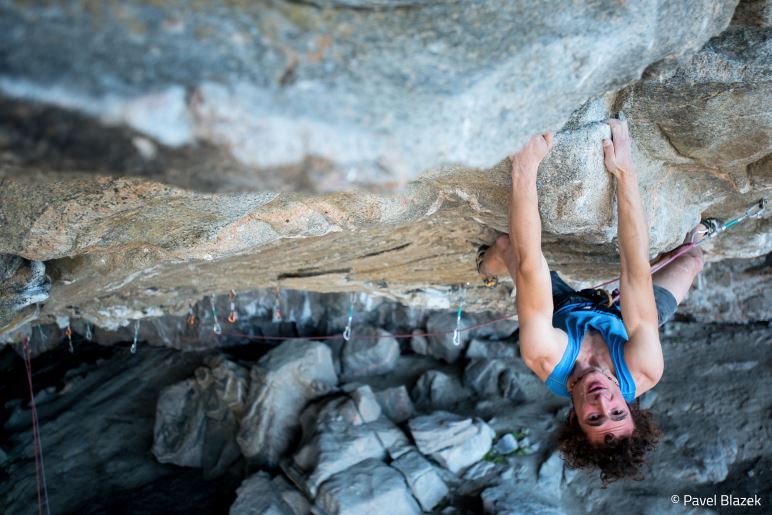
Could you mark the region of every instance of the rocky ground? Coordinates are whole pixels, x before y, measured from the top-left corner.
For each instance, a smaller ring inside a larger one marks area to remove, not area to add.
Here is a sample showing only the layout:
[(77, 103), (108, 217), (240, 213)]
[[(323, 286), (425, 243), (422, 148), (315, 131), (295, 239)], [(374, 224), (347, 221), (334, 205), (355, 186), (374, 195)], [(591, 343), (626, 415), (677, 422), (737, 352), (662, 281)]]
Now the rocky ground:
[[(182, 331), (168, 338), (185, 321), (166, 317), (142, 333), (137, 354), (129, 352), (130, 335), (97, 330), (94, 342), (85, 341), (79, 329), (74, 336), (74, 354), (53, 327), (44, 327), (48, 342), (37, 333), (31, 340), (37, 352), (53, 347), (32, 360), (52, 513), (241, 513), (322, 514), (391, 513), (607, 513), (624, 504), (627, 513), (711, 513), (671, 503), (671, 495), (760, 495), (765, 507), (772, 501), (769, 397), (772, 369), (768, 358), (772, 336), (767, 314), (760, 317), (753, 294), (727, 298), (719, 278), (734, 277), (737, 292), (746, 291), (738, 270), (754, 270), (757, 283), (768, 263), (735, 263), (733, 271), (708, 266), (701, 290), (695, 290), (677, 320), (662, 328), (666, 370), (662, 382), (640, 402), (653, 410), (664, 435), (645, 480), (617, 482), (602, 490), (597, 475), (565, 470), (552, 440), (566, 413), (567, 403), (548, 392), (518, 358), (514, 321), (502, 321), (464, 333), (458, 348), (450, 335), (393, 339), (409, 330), (453, 330), (455, 312), (418, 311), (364, 296), (356, 297), (352, 340), (251, 342), (257, 336), (340, 334), (347, 321), (348, 296), (283, 292), (281, 323), (273, 322), (273, 292), (256, 292), (252, 301), (238, 304), (241, 326), (223, 322), (223, 335), (210, 339), (213, 319), (198, 318), (195, 337)], [(8, 345), (2, 353), (4, 406), (3, 485), (0, 490), (4, 513), (24, 513), (35, 509), (36, 499), (28, 404), (22, 360)], [(709, 316), (699, 298), (721, 296), (746, 318), (696, 322)], [(462, 326), (493, 319), (493, 315), (464, 315)], [(199, 350), (177, 351), (187, 337), (200, 340)]]

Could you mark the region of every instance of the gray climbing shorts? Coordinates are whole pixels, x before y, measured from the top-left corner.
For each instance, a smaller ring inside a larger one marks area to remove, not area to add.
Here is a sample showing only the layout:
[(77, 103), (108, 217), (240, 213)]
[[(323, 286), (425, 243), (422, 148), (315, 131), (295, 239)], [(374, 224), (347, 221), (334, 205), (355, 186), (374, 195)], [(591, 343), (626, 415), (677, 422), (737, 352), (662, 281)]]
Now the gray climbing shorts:
[[(562, 305), (566, 305), (570, 303), (587, 301), (586, 297), (582, 297), (578, 292), (562, 280), (557, 272), (552, 271), (550, 272), (552, 283), (552, 292), (555, 309)], [(659, 326), (663, 325), (672, 318), (676, 311), (677, 307), (676, 299), (672, 293), (665, 288), (655, 284), (653, 287), (654, 294)]]

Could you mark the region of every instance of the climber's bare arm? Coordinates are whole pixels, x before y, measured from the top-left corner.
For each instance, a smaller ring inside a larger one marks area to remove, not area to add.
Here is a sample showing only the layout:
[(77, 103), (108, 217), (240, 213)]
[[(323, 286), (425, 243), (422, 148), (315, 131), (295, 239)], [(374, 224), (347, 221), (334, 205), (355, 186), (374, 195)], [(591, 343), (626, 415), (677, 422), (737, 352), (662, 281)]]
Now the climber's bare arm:
[(637, 393), (642, 393), (655, 385), (662, 375), (664, 364), (658, 329), (657, 313), (648, 258), (649, 248), (649, 229), (639, 191), (637, 174), (632, 162), (630, 138), (626, 121), (609, 120), (612, 132), (612, 141), (604, 140), (605, 165), (617, 179), (618, 233), (621, 263), (620, 300), (623, 319), (628, 333), (629, 341), (625, 348), (626, 359), (636, 381)]
[(551, 283), (548, 266), (541, 249), (541, 223), (539, 214), (536, 181), (538, 165), (552, 146), (552, 134), (534, 136), (517, 154), (512, 156), (512, 188), (509, 212), (509, 234), (514, 258), (507, 263), (510, 273), (515, 281), (517, 294), (516, 304), (520, 328), (520, 349), (524, 361), (542, 380), (546, 379), (561, 357), (567, 340), (565, 333), (552, 327), (553, 305)]

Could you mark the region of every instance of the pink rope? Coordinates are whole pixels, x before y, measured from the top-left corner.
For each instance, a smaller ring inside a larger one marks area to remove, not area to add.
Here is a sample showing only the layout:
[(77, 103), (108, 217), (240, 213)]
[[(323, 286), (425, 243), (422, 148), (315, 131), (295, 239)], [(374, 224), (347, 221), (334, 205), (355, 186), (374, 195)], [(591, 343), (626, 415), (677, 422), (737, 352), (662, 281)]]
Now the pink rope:
[[(32, 420), (33, 442), (33, 452), (35, 460), (36, 484), (38, 503), (38, 509), (39, 515), (43, 514), (43, 499), (45, 499), (46, 513), (50, 515), (49, 501), (45, 476), (45, 472), (41, 440), (40, 436), (39, 421), (37, 414), (34, 390), (32, 380), (31, 353), (29, 343), (29, 339), (25, 338), (22, 343), (23, 352), (27, 377), (27, 381), (30, 392), (30, 408)], [(42, 488), (43, 495), (41, 495), (41, 482)]]
[[(651, 275), (655, 273), (666, 266), (670, 263), (690, 250), (698, 246), (699, 242), (697, 243), (685, 243), (673, 250), (674, 254), (652, 266), (650, 271)], [(591, 289), (599, 289), (610, 284), (618, 282), (621, 278), (617, 277), (616, 278), (600, 283)]]

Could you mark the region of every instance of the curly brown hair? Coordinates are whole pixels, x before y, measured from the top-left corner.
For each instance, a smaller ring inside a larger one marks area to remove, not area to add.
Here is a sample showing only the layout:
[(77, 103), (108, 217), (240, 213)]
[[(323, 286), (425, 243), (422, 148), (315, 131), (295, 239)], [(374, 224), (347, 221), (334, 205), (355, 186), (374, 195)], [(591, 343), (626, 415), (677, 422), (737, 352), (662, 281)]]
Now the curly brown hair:
[(588, 469), (596, 467), (600, 469), (600, 478), (604, 489), (609, 483), (624, 478), (638, 480), (645, 479), (642, 470), (647, 452), (655, 449), (662, 434), (656, 423), (651, 411), (639, 409), (637, 405), (628, 405), (635, 426), (631, 436), (618, 439), (609, 434), (604, 445), (592, 445), (581, 428), (573, 408), (569, 413), (566, 424), (559, 433), (557, 438), (559, 449), (567, 467), (574, 469)]

